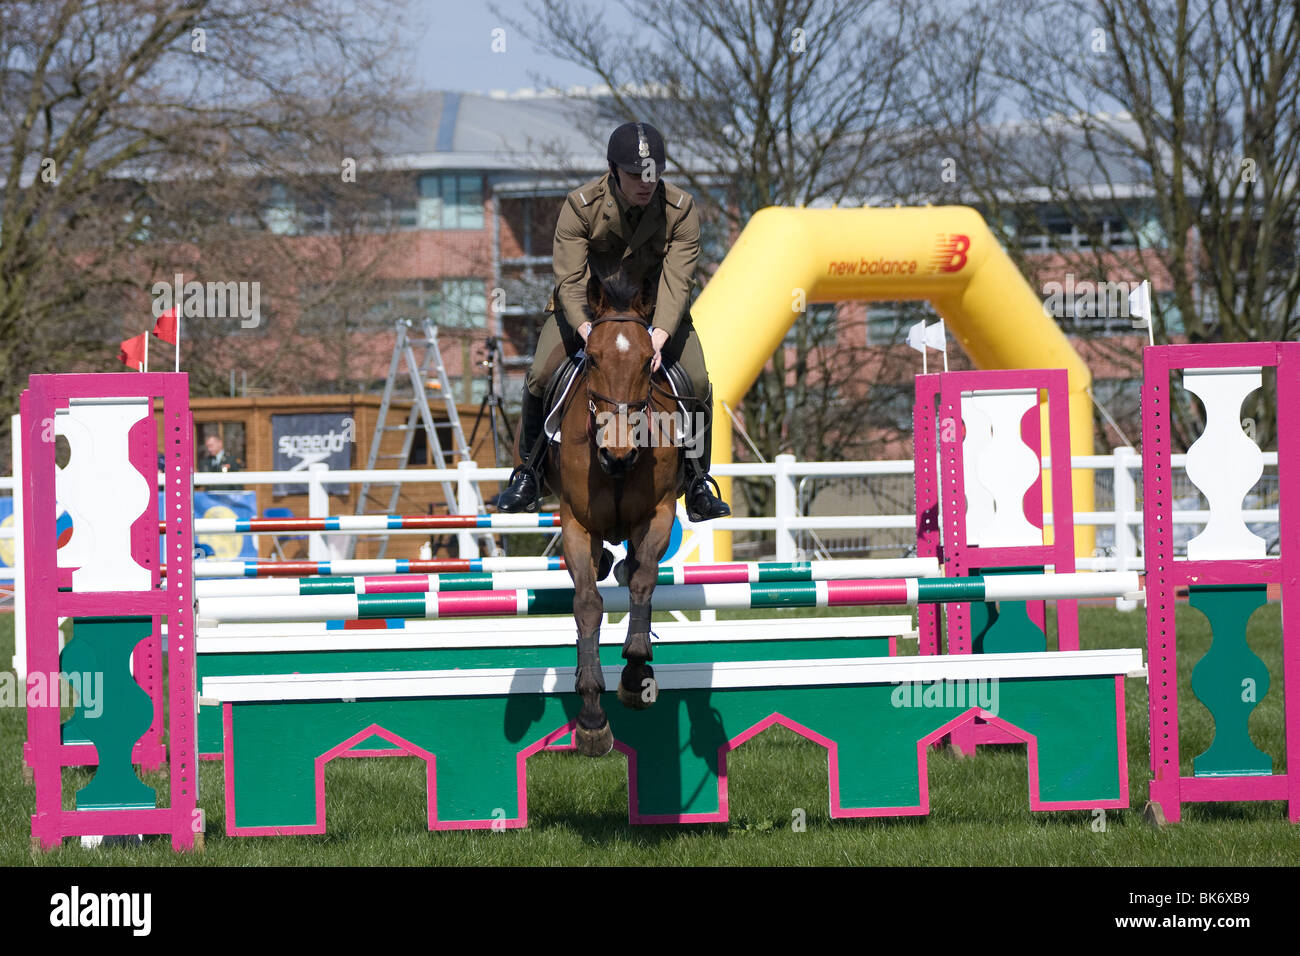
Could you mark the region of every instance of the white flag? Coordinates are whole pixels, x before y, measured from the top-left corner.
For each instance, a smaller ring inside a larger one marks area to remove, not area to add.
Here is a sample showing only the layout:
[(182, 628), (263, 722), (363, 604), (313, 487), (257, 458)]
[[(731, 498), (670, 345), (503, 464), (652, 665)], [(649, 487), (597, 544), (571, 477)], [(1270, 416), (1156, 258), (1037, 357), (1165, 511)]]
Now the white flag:
[(927, 336), (924, 319), (909, 328), (907, 338), (907, 344), (912, 348), (920, 352), (924, 353), (927, 344)]
[(1151, 301), (1151, 288), (1149, 280), (1145, 280), (1129, 293), (1128, 307), (1134, 329), (1140, 329), (1145, 328), (1148, 332), (1149, 343), (1154, 346), (1154, 329), (1152, 320)]
[(946, 345), (945, 330), (942, 318), (940, 321), (925, 328), (925, 339), (926, 345), (930, 348), (941, 351), (946, 351)]
[(1130, 292), (1128, 302), (1129, 313), (1133, 320), (1133, 327), (1141, 329), (1149, 326), (1152, 316), (1151, 311), (1150, 280), (1145, 280)]

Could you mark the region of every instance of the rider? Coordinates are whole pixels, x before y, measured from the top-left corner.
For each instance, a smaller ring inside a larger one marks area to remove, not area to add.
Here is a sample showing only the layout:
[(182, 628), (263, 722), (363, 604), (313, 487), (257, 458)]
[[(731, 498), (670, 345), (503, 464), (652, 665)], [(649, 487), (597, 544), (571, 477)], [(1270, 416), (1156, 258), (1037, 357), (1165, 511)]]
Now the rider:
[[(607, 152), (609, 172), (569, 193), (560, 211), (554, 240), (553, 263), (556, 283), (524, 390), (519, 450), (523, 460), (498, 498), (498, 509), (505, 512), (536, 511), (540, 494), (537, 474), (528, 457), (540, 442), (544, 419), (542, 399), (546, 385), (567, 354), (576, 353), (591, 331), (585, 311), (588, 280), (622, 271), (636, 284), (657, 279), (657, 298), (651, 330), (655, 370), (664, 362), (678, 361), (693, 385), (694, 395), (711, 403), (711, 391), (703, 352), (688, 308), (699, 251), (700, 230), (692, 196), (662, 181), (666, 147), (660, 132), (647, 123), (627, 123), (617, 128), (610, 137)], [(714, 492), (717, 483), (708, 475), (711, 446), (711, 417), (700, 445), (701, 455), (688, 457), (687, 510), (692, 521), (730, 516), (730, 508)]]

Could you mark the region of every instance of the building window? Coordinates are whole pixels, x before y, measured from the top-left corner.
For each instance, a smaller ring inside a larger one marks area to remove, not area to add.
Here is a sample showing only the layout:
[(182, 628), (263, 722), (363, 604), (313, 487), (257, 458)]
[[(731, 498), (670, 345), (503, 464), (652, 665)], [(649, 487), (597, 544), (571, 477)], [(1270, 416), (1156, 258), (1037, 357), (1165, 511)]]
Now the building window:
[(804, 327), (805, 347), (813, 347), (824, 346), (835, 341), (837, 322), (837, 307), (834, 303), (810, 304), (803, 315), (796, 317), (785, 337), (783, 345), (788, 348), (798, 348), (800, 325)]
[(1152, 223), (1140, 227), (1137, 234), (1131, 231), (1124, 215), (1100, 211), (1093, 215), (1084, 214), (1082, 218), (1073, 217), (1064, 210), (1054, 207), (1041, 207), (1018, 216), (1011, 215), (1005, 216), (1003, 228), (1009, 241), (1017, 241), (1022, 249), (1047, 252), (1052, 251), (1102, 249), (1125, 250), (1137, 248), (1140, 241), (1149, 245), (1152, 235), (1144, 232)]
[[(449, 376), (449, 383), (451, 387), (452, 394), (458, 402), (465, 404), (472, 404), (482, 402), (487, 393), (487, 378), (482, 376), (472, 375), (467, 386), (464, 376)], [(466, 425), (467, 434), (472, 425)]]
[(915, 389), (913, 385), (889, 385), (873, 384), (870, 388), (868, 407), (872, 423), (877, 427), (889, 426), (901, 432), (911, 432), (913, 425), (913, 409), (915, 401)]
[(867, 309), (867, 323), (868, 345), (876, 346), (885, 345), (894, 345), (906, 342), (909, 329), (919, 321), (934, 318), (934, 313), (927, 303), (920, 301), (894, 301), (869, 302)]
[(416, 227), (421, 229), (440, 230), (463, 229), (482, 229), (484, 225), (483, 176), (477, 174), (449, 173), (435, 173), (420, 176)]
[(294, 235), (298, 233), (297, 213), (295, 204), (286, 186), (280, 182), (271, 184), (269, 200), (264, 210), (264, 214), (267, 230), (276, 235)]
[(427, 304), (427, 313), (440, 327), (455, 328), (485, 328), (487, 319), (485, 281), (478, 279), (445, 279), (434, 281), (435, 288)]
[(487, 323), (486, 286), (485, 280), (474, 278), (416, 280), (393, 284), (371, 301), (367, 324), (372, 327), (390, 327), (398, 319), (411, 319), (420, 320), (427, 316), (439, 328), (456, 329), (483, 329)]
[(1169, 336), (1185, 335), (1185, 328), (1181, 311), (1177, 305), (1175, 292), (1156, 292), (1155, 297), (1157, 306), (1155, 312), (1164, 316), (1165, 334)]

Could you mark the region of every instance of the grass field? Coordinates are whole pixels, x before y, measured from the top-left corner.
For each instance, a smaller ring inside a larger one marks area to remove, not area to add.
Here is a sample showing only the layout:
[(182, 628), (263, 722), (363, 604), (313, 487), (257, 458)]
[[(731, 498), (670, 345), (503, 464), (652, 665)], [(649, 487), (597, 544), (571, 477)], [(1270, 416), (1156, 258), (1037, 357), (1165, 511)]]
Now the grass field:
[[(422, 762), (409, 758), (335, 760), (326, 770), (329, 833), (304, 837), (229, 838), (225, 836), (221, 765), (207, 762), (201, 767), (200, 804), (207, 811), (206, 848), (201, 854), (174, 854), (167, 839), (148, 838), (142, 847), (83, 850), (72, 840), (55, 852), (32, 856), (29, 845), (33, 790), (21, 776), (21, 745), (26, 735), (25, 710), (0, 707), (0, 866), (538, 866), (596, 865), (711, 866), (895, 865), (906, 866), (1293, 866), (1300, 863), (1300, 827), (1287, 824), (1282, 803), (1185, 804), (1183, 823), (1159, 831), (1141, 821), (1149, 778), (1145, 681), (1129, 680), (1126, 686), (1130, 808), (1096, 817), (1089, 812), (1032, 813), (1028, 808), (1027, 764), (1024, 746), (983, 748), (974, 760), (934, 753), (930, 760), (931, 813), (926, 817), (847, 820), (829, 819), (826, 751), (782, 728), (771, 728), (729, 756), (731, 819), (727, 824), (631, 827), (627, 822), (626, 763), (617, 752), (597, 761), (567, 753), (541, 753), (529, 760), (527, 830), (428, 832), (423, 825), (425, 802)], [(1272, 603), (1253, 617), (1247, 638), (1273, 674), (1273, 687), (1251, 717), (1254, 742), (1283, 769), (1280, 607)], [(1209, 642), (1201, 614), (1185, 606), (1179, 608), (1185, 773), (1213, 736), (1212, 720), (1187, 687), (1192, 664)], [(1106, 607), (1081, 608), (1082, 647), (1145, 647), (1143, 612), (1125, 614)], [(0, 662), (11, 660), (13, 618), (0, 616)], [(65, 802), (90, 777), (85, 770), (65, 772)], [(799, 810), (806, 812), (806, 829), (791, 826)]]

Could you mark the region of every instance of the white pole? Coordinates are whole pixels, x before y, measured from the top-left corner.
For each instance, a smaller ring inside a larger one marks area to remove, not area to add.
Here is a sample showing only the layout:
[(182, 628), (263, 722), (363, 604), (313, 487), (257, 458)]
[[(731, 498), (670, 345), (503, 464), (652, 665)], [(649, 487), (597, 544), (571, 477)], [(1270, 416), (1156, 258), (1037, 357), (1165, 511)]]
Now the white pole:
[[(317, 461), (308, 467), (308, 481), (309, 517), (324, 517), (329, 515), (329, 502), (323, 482), (324, 472), (328, 471), (328, 465)], [(328, 561), (333, 557), (323, 536), (317, 532), (308, 535), (308, 556), (311, 561)]]
[(789, 468), (796, 462), (792, 454), (778, 454), (775, 459), (775, 490), (774, 497), (776, 526), (775, 539), (777, 562), (791, 562), (797, 559), (796, 541), (789, 527), (789, 520), (797, 515), (797, 506), (795, 482)]
[[(1118, 560), (1116, 570), (1127, 571), (1137, 564), (1137, 539), (1127, 519), (1129, 513), (1137, 510), (1136, 502), (1137, 498), (1136, 483), (1130, 463), (1140, 463), (1140, 457), (1133, 447), (1123, 446), (1115, 449), (1114, 454), (1113, 506), (1115, 511), (1115, 543)], [(1119, 596), (1116, 600), (1116, 610), (1135, 611), (1138, 602)]]
[[(460, 514), (472, 515), (477, 513), (479, 500), (474, 483), (473, 474), (478, 464), (470, 459), (463, 459), (457, 462), (458, 479), (457, 496), (458, 510)], [(458, 555), (463, 558), (473, 559), (482, 556), (477, 538), (466, 531), (462, 531), (457, 535), (458, 547)], [(487, 553), (491, 554), (491, 548), (487, 548)]]

